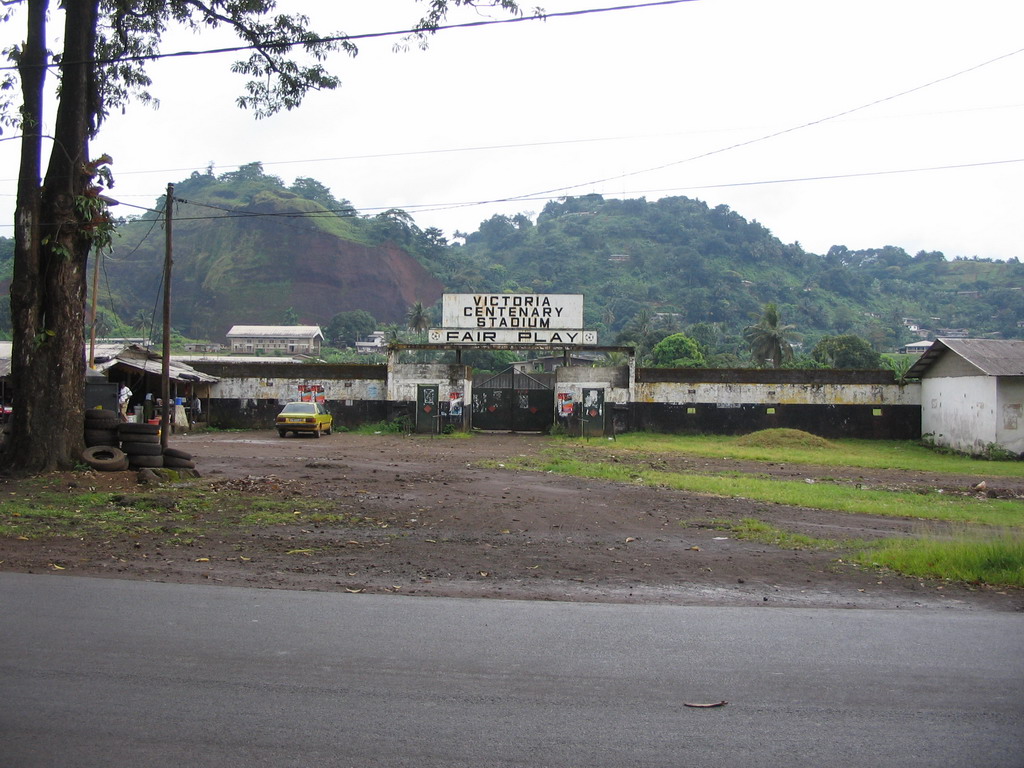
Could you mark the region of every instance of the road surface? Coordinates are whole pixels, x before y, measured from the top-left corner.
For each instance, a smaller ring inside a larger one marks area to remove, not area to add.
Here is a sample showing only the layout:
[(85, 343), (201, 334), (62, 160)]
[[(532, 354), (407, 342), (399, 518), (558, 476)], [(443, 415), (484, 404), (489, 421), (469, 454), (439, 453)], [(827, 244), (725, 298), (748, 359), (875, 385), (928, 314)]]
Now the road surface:
[[(0, 581), (0, 766), (15, 768), (66, 766), (365, 766), (469, 767), (788, 766), (1021, 768), (1024, 762), (1024, 617), (1000, 611), (866, 610), (595, 604), (364, 595), (170, 584), (2, 572)], [(729, 702), (718, 708), (687, 708), (721, 701)]]

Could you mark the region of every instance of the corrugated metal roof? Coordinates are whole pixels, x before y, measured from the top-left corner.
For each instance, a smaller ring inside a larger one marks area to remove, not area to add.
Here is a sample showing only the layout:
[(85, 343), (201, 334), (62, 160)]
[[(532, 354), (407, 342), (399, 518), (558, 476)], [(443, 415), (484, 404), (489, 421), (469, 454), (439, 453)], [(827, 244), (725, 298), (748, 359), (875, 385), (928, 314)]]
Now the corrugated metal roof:
[(1024, 340), (967, 339), (963, 338), (942, 338), (935, 341), (932, 345), (907, 372), (907, 378), (920, 378), (942, 356), (949, 353), (956, 354), (987, 376), (1024, 376)]
[(231, 328), (227, 334), (228, 338), (240, 336), (265, 337), (275, 337), (315, 338), (317, 336), (323, 337), (323, 333), (319, 326), (273, 326), (251, 325), (236, 325)]

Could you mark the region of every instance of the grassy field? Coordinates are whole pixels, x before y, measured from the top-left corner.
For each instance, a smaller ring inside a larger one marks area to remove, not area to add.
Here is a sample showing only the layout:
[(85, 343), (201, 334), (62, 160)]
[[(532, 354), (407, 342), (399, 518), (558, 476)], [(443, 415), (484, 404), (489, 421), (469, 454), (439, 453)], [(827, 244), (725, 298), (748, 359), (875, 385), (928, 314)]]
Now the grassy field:
[(769, 462), (883, 469), (894, 469), (951, 474), (1024, 478), (1024, 461), (989, 461), (940, 452), (916, 442), (844, 439), (829, 440), (793, 430), (769, 430), (741, 436), (706, 435), (702, 436), (631, 433), (619, 436), (613, 441), (593, 441), (590, 445), (607, 450), (645, 452), (677, 453), (708, 457)]
[[(927, 447), (907, 442), (854, 440), (827, 440), (792, 430), (769, 430), (739, 437), (629, 434), (612, 441), (556, 441), (541, 459), (518, 459), (515, 467), (619, 482), (642, 483), (691, 492), (856, 514), (905, 517), (956, 523), (958, 534), (940, 539), (926, 536), (907, 540), (874, 542), (818, 540), (781, 530), (754, 519), (729, 526), (735, 535), (755, 539), (784, 548), (812, 548), (844, 552), (855, 561), (910, 575), (1003, 586), (1024, 587), (1024, 502), (1016, 499), (991, 499), (980, 496), (865, 488), (857, 485), (771, 478), (771, 464), (894, 469), (973, 477), (1024, 478), (1024, 462), (996, 462), (938, 453)], [(681, 473), (658, 469), (658, 460), (681, 455), (765, 462), (764, 472)]]

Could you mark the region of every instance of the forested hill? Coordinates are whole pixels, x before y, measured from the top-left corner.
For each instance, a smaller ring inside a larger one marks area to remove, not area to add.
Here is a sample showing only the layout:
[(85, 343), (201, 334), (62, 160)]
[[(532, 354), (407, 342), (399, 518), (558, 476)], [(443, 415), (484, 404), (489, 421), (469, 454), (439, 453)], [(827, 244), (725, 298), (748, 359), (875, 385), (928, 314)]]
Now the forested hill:
[(527, 216), (495, 217), (483, 222), (460, 249), (461, 270), (445, 280), (447, 289), (585, 293), (588, 327), (600, 330), (603, 342), (630, 335), (637, 318), (683, 330), (697, 323), (713, 324), (719, 348), (758, 318), (767, 302), (778, 304), (784, 323), (794, 326), (808, 348), (822, 335), (858, 334), (884, 352), (916, 339), (903, 320), (908, 319), (929, 330), (965, 329), (973, 336), (1024, 337), (1024, 266), (1018, 261), (948, 259), (940, 252), (909, 254), (897, 247), (852, 251), (836, 245), (825, 255), (808, 254), (797, 244), (783, 245), (767, 228), (723, 206), (713, 207), (686, 197), (645, 200), (609, 200), (595, 194), (547, 204), (534, 224)]
[[(348, 202), (336, 199), (324, 185), (304, 177), (287, 187), (278, 177), (264, 174), (259, 162), (222, 175), (196, 173), (175, 185), (173, 224), (172, 327), (186, 337), (221, 342), (233, 324), (313, 324), (325, 326), (338, 312), (364, 310), (383, 323), (403, 321), (408, 307), (418, 301), (428, 306), (439, 300), (443, 285), (411, 254), (444, 247), (430, 239), (441, 233), (413, 231), (409, 217), (395, 210), (369, 219), (360, 218)], [(104, 275), (98, 294), (100, 305), (106, 313), (101, 319), (101, 332), (146, 334), (161, 326), (159, 308), (165, 247), (163, 214), (153, 213), (120, 226), (112, 254), (103, 259)], [(164, 209), (164, 199), (154, 202), (154, 210)]]
[[(688, 331), (709, 348), (742, 364), (746, 353), (740, 332), (758, 319), (767, 303), (775, 303), (807, 351), (824, 335), (857, 334), (883, 352), (917, 339), (908, 322), (933, 333), (959, 328), (974, 336), (1024, 337), (1024, 266), (1020, 263), (946, 257), (940, 253), (909, 254), (895, 246), (853, 252), (839, 245), (822, 255), (807, 253), (797, 244), (783, 244), (765, 227), (723, 206), (712, 208), (691, 198), (606, 200), (596, 194), (548, 203), (535, 221), (525, 215), (492, 217), (451, 245), (438, 229), (421, 229), (406, 212), (395, 210), (365, 217), (315, 179), (301, 178), (289, 186), (254, 163), (225, 174), (197, 173), (175, 185), (175, 210), (172, 326), (186, 337), (221, 341), (232, 324), (328, 324), (341, 313), (364, 310), (379, 324), (403, 324), (412, 304), (435, 305), (442, 292), (584, 293), (587, 329), (598, 330), (600, 344), (656, 340), (675, 331)], [(100, 335), (144, 335), (157, 327), (164, 244), (162, 217), (154, 213), (121, 225), (115, 251), (105, 260), (99, 295)], [(11, 332), (7, 292), (11, 269), (11, 241), (0, 239), (0, 334)]]

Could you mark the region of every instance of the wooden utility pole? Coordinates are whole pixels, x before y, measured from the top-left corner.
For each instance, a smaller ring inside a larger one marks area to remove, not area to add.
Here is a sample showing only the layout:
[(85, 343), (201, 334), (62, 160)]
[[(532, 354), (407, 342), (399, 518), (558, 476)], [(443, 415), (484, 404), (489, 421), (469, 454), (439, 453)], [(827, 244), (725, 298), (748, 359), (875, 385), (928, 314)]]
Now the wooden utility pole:
[(170, 402), (170, 318), (172, 250), (172, 224), (174, 185), (168, 183), (165, 200), (165, 256), (163, 276), (164, 289), (163, 306), (162, 368), (161, 377), (161, 397), (163, 405), (161, 411), (161, 437), (160, 442), (163, 450), (167, 447), (171, 421), (169, 417), (172, 406)]

